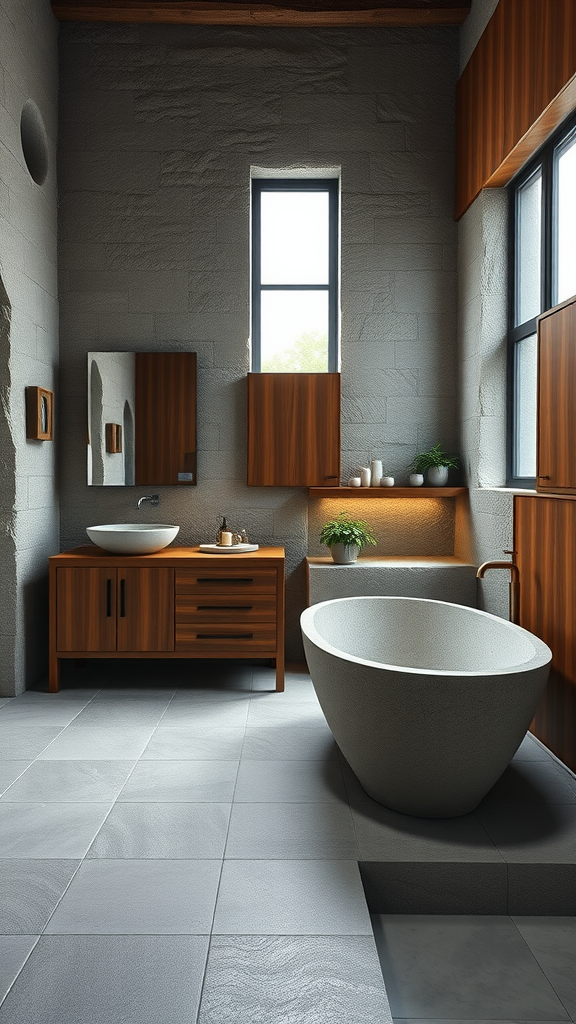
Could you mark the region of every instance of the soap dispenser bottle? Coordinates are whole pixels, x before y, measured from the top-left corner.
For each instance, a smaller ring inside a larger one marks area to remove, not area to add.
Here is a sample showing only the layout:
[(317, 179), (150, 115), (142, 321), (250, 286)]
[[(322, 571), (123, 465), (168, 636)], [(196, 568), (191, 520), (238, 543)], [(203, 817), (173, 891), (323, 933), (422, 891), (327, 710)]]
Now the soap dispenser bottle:
[(223, 532), (227, 532), (228, 528), (225, 515), (222, 518), (222, 522), (217, 533), (216, 541), (218, 545), (222, 545), (222, 536)]

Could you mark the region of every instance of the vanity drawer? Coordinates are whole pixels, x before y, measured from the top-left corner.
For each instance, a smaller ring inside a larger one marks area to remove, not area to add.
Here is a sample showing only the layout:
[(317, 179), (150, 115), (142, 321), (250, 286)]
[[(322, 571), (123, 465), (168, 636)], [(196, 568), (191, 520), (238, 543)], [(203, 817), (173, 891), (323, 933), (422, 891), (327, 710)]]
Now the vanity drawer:
[(253, 572), (249, 569), (237, 567), (197, 570), (176, 570), (176, 596), (183, 595), (214, 595), (218, 594), (227, 595), (246, 593), (275, 595), (277, 586), (277, 574), (275, 569), (266, 569), (256, 568)]
[(236, 652), (240, 655), (249, 653), (266, 655), (274, 652), (276, 645), (276, 623), (226, 622), (212, 623), (195, 624), (186, 622), (176, 622), (175, 651), (190, 651), (229, 654)]
[(177, 593), (176, 600), (176, 622), (187, 622), (197, 624), (218, 622), (222, 623), (239, 622), (276, 622), (276, 600), (274, 595), (258, 594), (250, 590), (243, 593), (209, 594), (203, 592), (199, 595), (193, 595)]

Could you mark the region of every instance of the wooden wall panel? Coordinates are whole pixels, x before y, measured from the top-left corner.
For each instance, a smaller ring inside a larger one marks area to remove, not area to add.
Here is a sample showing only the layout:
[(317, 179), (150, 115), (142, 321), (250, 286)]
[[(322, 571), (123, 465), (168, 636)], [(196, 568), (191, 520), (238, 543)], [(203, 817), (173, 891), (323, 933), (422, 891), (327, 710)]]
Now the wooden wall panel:
[(576, 494), (576, 297), (549, 311), (538, 319), (538, 395), (537, 418), (537, 491), (556, 491)]
[(52, 12), (61, 20), (193, 24), (312, 27), (317, 26), (370, 26), (461, 25), (469, 12), (471, 0), (52, 0)]
[(485, 186), (498, 187), (505, 185), (568, 113), (576, 107), (576, 0), (500, 0), (496, 10), (463, 72), (457, 87), (457, 121), (456, 216), (460, 217)]
[(258, 486), (337, 486), (340, 481), (340, 454), (341, 438), (340, 401), (341, 379), (339, 373), (249, 373), (248, 378), (248, 484)]
[(533, 733), (575, 772), (576, 765), (576, 501), (568, 497), (518, 496), (514, 497), (514, 551), (520, 574), (520, 624), (544, 640), (553, 652), (551, 676), (544, 696), (531, 727)]
[[(197, 421), (196, 408), (196, 353), (136, 353), (135, 360), (136, 398), (135, 425), (135, 485), (196, 484)], [(181, 473), (192, 473), (193, 479), (187, 481), (177, 478)]]

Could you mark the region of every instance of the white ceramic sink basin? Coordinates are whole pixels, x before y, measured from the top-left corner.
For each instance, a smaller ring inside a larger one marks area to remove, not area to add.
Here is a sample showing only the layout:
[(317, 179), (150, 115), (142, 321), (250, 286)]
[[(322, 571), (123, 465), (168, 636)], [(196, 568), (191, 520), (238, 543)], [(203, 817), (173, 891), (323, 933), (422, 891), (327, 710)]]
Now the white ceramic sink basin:
[(144, 555), (161, 550), (171, 543), (179, 532), (179, 526), (160, 524), (136, 524), (124, 523), (97, 526), (85, 528), (88, 536), (92, 542), (104, 550), (118, 554)]

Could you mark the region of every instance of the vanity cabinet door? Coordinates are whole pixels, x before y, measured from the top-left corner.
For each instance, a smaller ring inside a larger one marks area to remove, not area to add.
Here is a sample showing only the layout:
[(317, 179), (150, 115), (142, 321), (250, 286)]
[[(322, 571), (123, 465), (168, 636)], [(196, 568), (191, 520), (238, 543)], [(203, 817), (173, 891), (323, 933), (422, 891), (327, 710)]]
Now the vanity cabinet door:
[(122, 652), (168, 652), (174, 650), (174, 570), (170, 568), (118, 568), (117, 599), (117, 651)]
[(117, 572), (115, 568), (99, 568), (61, 567), (56, 570), (57, 606), (57, 650), (64, 652), (111, 652), (116, 650), (116, 578)]

